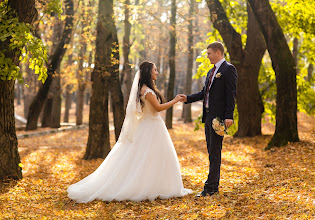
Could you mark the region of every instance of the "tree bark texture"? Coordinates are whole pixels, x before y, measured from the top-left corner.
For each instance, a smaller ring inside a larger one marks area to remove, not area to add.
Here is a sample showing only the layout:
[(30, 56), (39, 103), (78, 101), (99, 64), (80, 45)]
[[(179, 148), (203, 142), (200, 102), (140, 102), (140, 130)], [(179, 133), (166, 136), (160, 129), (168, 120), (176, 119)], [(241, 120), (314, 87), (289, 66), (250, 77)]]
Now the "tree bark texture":
[(129, 19), (130, 15), (130, 0), (125, 0), (125, 4), (124, 6), (125, 12), (124, 29), (123, 48), (123, 68), (122, 73), (123, 81), (124, 101), (124, 106), (126, 107), (127, 105), (130, 93), (132, 81), (132, 77), (131, 76), (132, 72), (131, 65), (129, 60), (130, 46), (131, 48), (130, 42), (130, 38), (131, 24)]
[[(22, 179), (22, 170), (20, 166), (20, 158), (18, 150), (18, 144), (15, 127), (14, 106), (14, 80), (8, 80), (4, 81), (0, 79), (0, 179)], [(38, 13), (35, 7), (35, 0), (9, 0), (8, 5), (15, 11), (16, 15), (20, 22), (28, 23), (32, 25), (38, 15)], [(0, 51), (7, 50), (4, 53), (6, 58), (11, 58), (15, 65), (19, 65), (19, 58), (20, 54), (15, 52), (17, 50), (11, 51), (9, 48), (9, 44), (10, 42), (9, 39), (4, 42), (0, 41)]]
[(57, 48), (51, 58), (51, 60), (48, 66), (47, 72), (48, 76), (44, 84), (42, 85), (33, 101), (30, 107), (29, 114), (28, 114), (26, 130), (33, 130), (37, 129), (37, 123), (40, 113), (47, 98), (48, 93), (51, 85), (53, 76), (55, 72), (59, 67), (67, 48), (64, 46), (70, 43), (73, 26), (73, 17), (74, 13), (73, 6), (73, 0), (65, 0), (65, 4), (66, 14), (65, 24), (61, 40)]
[(210, 11), (212, 24), (219, 32), (222, 37), (230, 56), (231, 62), (236, 68), (238, 75), (236, 100), (239, 117), (238, 126), (238, 130), (235, 136), (240, 137), (253, 136), (261, 134), (261, 116), (263, 112), (263, 105), (260, 94), (258, 84), (259, 69), (261, 65), (261, 61), (266, 49), (266, 45), (258, 24), (249, 6), (247, 5), (248, 18), (247, 33), (247, 39), (245, 48), (243, 50), (241, 35), (234, 29), (229, 21), (225, 12), (219, 0), (207, 0), (208, 7)]
[(111, 71), (113, 67), (112, 60), (112, 52), (116, 42), (115, 30), (115, 24), (113, 18), (113, 0), (99, 0), (99, 8), (97, 28), (95, 62), (95, 67), (91, 75), (92, 85), (92, 94), (90, 102), (89, 129), (89, 133), (87, 146), (84, 158), (85, 159), (105, 158), (111, 150), (110, 143), (109, 130), (108, 107), (109, 86), (111, 75)]
[[(194, 5), (195, 0), (191, 0), (190, 2), (189, 15), (188, 36), (188, 47), (187, 66), (187, 71), (184, 91), (185, 89), (185, 94), (191, 94), (192, 79), (192, 75), (193, 63), (194, 62), (193, 58), (194, 54), (193, 41), (193, 28), (194, 8), (195, 3)], [(191, 105), (189, 104), (183, 104), (183, 111), (184, 123), (188, 123), (192, 122), (191, 113)]]
[[(169, 61), (169, 65), (170, 69), (169, 76), (167, 91), (167, 101), (168, 101), (174, 98), (175, 77), (176, 69), (175, 63), (176, 49), (176, 0), (172, 0), (171, 3), (171, 10), (170, 31), (170, 40)], [(172, 129), (173, 115), (173, 107), (172, 107), (166, 110), (166, 126), (168, 129)]]
[(274, 146), (281, 146), (285, 145), (289, 142), (294, 142), (299, 141), (297, 126), (297, 95), (296, 72), (296, 68), (293, 56), (289, 48), (283, 32), (271, 7), (268, 0), (262, 0), (258, 1), (252, 0), (248, 0), (255, 16), (260, 26), (260, 28), (264, 36), (271, 59), (273, 68), (276, 74), (277, 93), (276, 98), (276, 127), (274, 135), (268, 145), (267, 149), (268, 149)]

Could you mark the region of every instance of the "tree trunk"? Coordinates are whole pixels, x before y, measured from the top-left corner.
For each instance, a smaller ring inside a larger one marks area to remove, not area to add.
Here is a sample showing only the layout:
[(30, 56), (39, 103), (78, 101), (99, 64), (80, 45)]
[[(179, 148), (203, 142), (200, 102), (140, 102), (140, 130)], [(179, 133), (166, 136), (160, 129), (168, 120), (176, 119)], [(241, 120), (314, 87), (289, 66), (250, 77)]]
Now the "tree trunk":
[[(56, 70), (56, 73), (54, 74), (52, 86), (51, 85), (50, 91), (52, 94), (52, 106), (50, 118), (51, 122), (49, 126), (53, 128), (59, 128), (60, 126), (61, 112), (61, 89), (60, 68), (60, 64), (59, 66)], [(56, 23), (54, 28), (54, 32), (55, 38), (53, 39), (54, 43), (53, 49), (57, 48), (62, 36), (62, 22), (56, 17)]]
[(22, 177), (21, 167), (19, 167), (20, 159), (18, 148), (18, 143), (16, 135), (15, 125), (14, 108), (14, 80), (4, 81), (0, 80), (0, 179), (10, 178), (15, 179), (21, 179)]
[[(112, 51), (116, 51), (118, 52), (113, 52), (113, 65), (110, 72), (111, 76), (110, 77), (110, 85), (109, 89), (110, 89), (111, 98), (114, 120), (115, 134), (116, 142), (118, 139), (120, 134), (124, 119), (125, 115), (124, 106), (124, 100), (119, 79), (119, 46), (117, 34), (117, 30), (116, 29), (114, 20), (112, 20), (113, 26), (113, 33), (115, 49)], [(131, 71), (127, 74), (131, 75)], [(130, 94), (130, 89), (129, 92)]]
[(64, 122), (68, 123), (69, 121), (69, 112), (71, 108), (71, 95), (70, 90), (71, 92), (71, 87), (70, 85), (66, 85), (65, 98), (65, 107), (64, 118)]
[(21, 105), (22, 90), (22, 86), (19, 82), (17, 85), (16, 91), (17, 105)]
[[(168, 84), (167, 93), (167, 99), (168, 101), (174, 98), (175, 75), (176, 68), (175, 65), (176, 45), (176, 0), (172, 0), (171, 5), (171, 10), (170, 31), (170, 42), (169, 61), (170, 71)], [(173, 107), (170, 108), (166, 110), (166, 125), (168, 129), (172, 129), (173, 113)]]
[(295, 65), (297, 65), (298, 57), (298, 46), (299, 42), (298, 38), (295, 37), (293, 41), (293, 49), (292, 54), (294, 59)]
[(159, 80), (160, 80), (160, 84), (162, 85), (162, 89), (164, 90), (164, 96), (168, 95), (167, 94), (167, 78), (169, 70), (169, 59), (167, 53), (167, 49), (164, 49), (163, 58), (163, 66), (162, 64), (163, 68), (162, 75)]
[[(41, 120), (42, 121), (41, 126), (41, 127), (45, 128), (46, 127), (51, 127), (53, 122), (52, 123), (52, 118), (54, 103), (55, 96), (57, 91), (54, 89), (58, 88), (58, 82), (57, 75), (59, 74), (55, 74), (52, 81), (52, 86), (51, 86), (47, 96), (47, 99), (44, 105), (44, 108)], [(59, 43), (61, 38), (62, 32), (62, 23), (60, 19), (59, 19), (57, 15), (55, 15), (55, 22), (53, 25), (53, 35), (51, 36), (51, 40), (53, 44), (49, 53), (50, 55), (54, 54), (54, 52), (58, 46)]]
[[(195, 19), (195, 25), (194, 23), (195, 29), (195, 42), (199, 42), (202, 41), (200, 34), (200, 30), (201, 28), (199, 24), (199, 20), (197, 19)], [(204, 84), (204, 80), (206, 80), (202, 77), (198, 78), (200, 79), (195, 80), (196, 82), (197, 91), (199, 91), (203, 88)], [(201, 55), (201, 49), (197, 48), (195, 48), (195, 60), (196, 60), (199, 55)], [(197, 6), (196, 9), (196, 14), (199, 14), (200, 10)], [(195, 68), (196, 69), (197, 69), (197, 65), (195, 61)], [(193, 90), (192, 92), (194, 92)]]
[(60, 127), (61, 109), (61, 92), (60, 79), (59, 72), (60, 74), (60, 69), (59, 67), (55, 74), (54, 73), (53, 79), (46, 101), (44, 105), (44, 108), (41, 120), (42, 121), (41, 126), (42, 128), (49, 127), (54, 128), (58, 128)]
[(26, 75), (24, 83), (28, 85), (28, 87), (25, 87), (24, 90), (24, 97), (23, 95), (24, 103), (24, 118), (27, 118), (28, 116), (28, 112), (31, 104), (36, 94), (36, 90), (37, 82), (35, 73), (31, 68), (30, 70), (28, 61), (25, 63), (23, 63), (23, 68), (27, 75)]
[(84, 99), (84, 93), (86, 86), (84, 85), (79, 85), (77, 95), (78, 95), (77, 99), (76, 120), (76, 125), (82, 125), (83, 121), (83, 115)]
[(144, 36), (143, 39), (140, 39), (140, 44), (144, 46), (144, 49), (139, 51), (140, 59), (139, 57), (140, 61), (141, 62), (147, 59), (146, 43), (146, 36)]
[(85, 101), (85, 105), (89, 105), (90, 97), (90, 92), (88, 91), (86, 92)]
[(112, 53), (113, 45), (115, 42), (115, 26), (113, 18), (113, 0), (100, 0), (99, 5), (97, 29), (95, 61), (95, 67), (91, 75), (92, 87), (92, 94), (90, 104), (89, 127), (89, 133), (87, 146), (84, 158), (85, 159), (105, 158), (111, 149), (110, 146), (108, 110), (108, 100), (110, 71), (112, 67)]
[[(87, 146), (85, 154), (83, 159), (88, 160), (88, 159), (105, 158), (110, 151), (111, 150), (110, 145), (109, 127), (108, 110), (108, 80), (102, 76), (103, 72), (99, 67), (95, 67), (91, 74), (92, 86), (92, 94), (90, 103), (89, 124), (89, 133)], [(99, 1), (100, 8), (104, 0)], [(97, 62), (96, 65), (100, 65)], [(100, 32), (98, 29), (98, 33)]]
[[(16, 135), (15, 125), (14, 108), (14, 80), (7, 80), (5, 81), (0, 79), (0, 179), (22, 179), (22, 170), (20, 166), (20, 158), (18, 150), (18, 143)], [(16, 18), (18, 16), (19, 22), (23, 22), (28, 23), (32, 25), (36, 18), (38, 14), (36, 9), (34, 0), (27, 0), (23, 1), (19, 0), (9, 0), (8, 4), (16, 13)], [(15, 50), (11, 51), (9, 48), (10, 41), (8, 40), (4, 42), (0, 41), (0, 49), (4, 54), (6, 58), (11, 58), (15, 65), (19, 65), (19, 58), (20, 54)], [(2, 51), (7, 50), (4, 52)]]
[[(188, 48), (187, 67), (187, 71), (185, 83), (184, 93), (187, 94), (191, 94), (192, 79), (192, 75), (193, 61), (194, 63), (193, 57), (194, 53), (193, 40), (193, 26), (194, 8), (194, 4), (195, 0), (191, 0), (190, 2), (189, 15), (188, 36)], [(183, 113), (184, 123), (188, 123), (192, 122), (191, 113), (191, 105), (189, 104), (183, 104)]]
[(61, 40), (58, 46), (51, 59), (51, 61), (48, 66), (47, 72), (48, 76), (44, 84), (42, 85), (33, 101), (30, 107), (29, 114), (28, 114), (26, 130), (33, 130), (37, 129), (37, 123), (40, 113), (47, 98), (48, 93), (52, 82), (52, 77), (57, 69), (58, 69), (65, 53), (67, 48), (65, 45), (69, 43), (71, 39), (71, 35), (73, 27), (73, 13), (74, 15), (73, 6), (73, 0), (65, 0), (66, 15), (65, 24)]
[(169, 61), (165, 58), (167, 57), (165, 53), (164, 52), (166, 49), (163, 44), (164, 42), (163, 35), (163, 26), (164, 25), (160, 24), (159, 25), (161, 32), (159, 35), (158, 53), (158, 59), (156, 64), (157, 68), (157, 69), (160, 74), (157, 80), (156, 81), (156, 85), (157, 87), (161, 92), (164, 91), (165, 79), (165, 74), (164, 68), (165, 64), (164, 61), (168, 62)]
[(277, 93), (276, 100), (276, 126), (275, 133), (268, 145), (267, 150), (274, 146), (281, 146), (285, 145), (289, 142), (294, 142), (299, 141), (297, 126), (297, 96), (296, 73), (294, 59), (289, 48), (282, 30), (270, 5), (268, 0), (263, 0), (257, 1), (253, 0), (249, 0), (250, 5), (260, 26), (262, 32), (264, 36), (271, 59), (273, 68), (276, 74)]
[(240, 137), (253, 136), (261, 134), (261, 115), (263, 112), (263, 106), (258, 85), (258, 78), (261, 61), (266, 49), (266, 46), (258, 24), (253, 14), (248, 5), (247, 6), (248, 17), (247, 36), (247, 40), (245, 50), (242, 46), (241, 35), (235, 31), (228, 19), (219, 0), (206, 0), (211, 14), (211, 20), (215, 28), (220, 32), (230, 56), (231, 62), (236, 68), (238, 73), (237, 92), (236, 98), (239, 117), (238, 126), (238, 130), (235, 136)]
[(45, 102), (42, 116), (41, 125), (42, 128), (50, 127), (51, 125), (52, 105), (53, 107), (53, 95), (50, 93), (47, 98)]
[[(158, 48), (159, 48), (159, 53), (158, 57), (159, 61), (157, 64), (156, 63), (158, 71), (160, 74), (156, 81), (156, 85), (159, 90), (163, 93), (166, 94), (165, 88), (168, 88), (164, 86), (166, 85), (167, 70), (169, 61), (168, 59), (167, 52), (166, 54), (167, 49), (164, 45), (166, 40), (161, 34), (160, 36)], [(162, 25), (160, 27), (162, 32), (163, 32)]]
[[(156, 64), (157, 70), (160, 74), (161, 66), (161, 62), (162, 50), (163, 48), (161, 46), (161, 35), (163, 34), (159, 33), (159, 37), (158, 48), (158, 53), (157, 60)], [(162, 30), (162, 24), (158, 24), (160, 25), (160, 30)]]
[[(89, 105), (90, 97), (90, 90), (88, 86), (88, 90), (86, 92), (85, 101), (85, 105)], [(93, 57), (92, 56), (92, 51), (90, 51), (89, 54), (89, 59), (88, 63), (91, 68), (92, 60)], [(89, 76), (90, 72), (86, 72), (86, 77), (88, 80), (88, 74)]]
[[(76, 124), (80, 126), (83, 122), (83, 117), (84, 99), (84, 95), (87, 84), (87, 70), (86, 72), (83, 66), (84, 62), (84, 60), (88, 60), (87, 59), (86, 53), (87, 49), (86, 28), (88, 28), (92, 25), (87, 21), (89, 20), (87, 16), (89, 11), (89, 9), (87, 9), (83, 8), (82, 14), (83, 18), (81, 22), (81, 35), (80, 42), (81, 44), (79, 56), (79, 66), (77, 75), (78, 83), (77, 103), (76, 114)], [(93, 2), (89, 1), (88, 4), (88, 8), (92, 8), (92, 5), (94, 5), (94, 0)], [(83, 5), (85, 5), (84, 2)], [(90, 56), (89, 59), (91, 58)]]
[(313, 71), (313, 64), (309, 64), (308, 69), (308, 75), (307, 80), (310, 81), (312, 77)]
[(299, 73), (298, 66), (298, 55), (299, 43), (299, 39), (295, 37), (293, 41), (293, 49), (292, 53), (296, 68), (296, 71), (297, 75)]
[[(69, 112), (71, 108), (71, 101), (72, 103), (71, 96), (71, 85), (67, 84), (66, 86), (65, 93), (65, 107), (64, 118), (64, 122), (69, 122)], [(72, 61), (73, 55), (72, 53), (68, 55), (68, 60), (67, 64), (68, 66), (72, 65)], [(71, 47), (72, 49), (72, 46)]]
[(258, 83), (259, 72), (263, 56), (266, 50), (266, 45), (258, 24), (252, 11), (247, 3), (248, 22), (247, 31), (247, 39), (246, 46), (244, 50), (244, 57), (241, 64), (238, 70), (238, 88), (236, 97), (237, 101), (237, 106), (239, 118), (238, 125), (238, 130), (235, 136), (238, 137), (250, 137), (258, 135), (261, 135), (261, 120), (262, 114), (264, 110), (263, 102), (260, 93)]
[(57, 74), (54, 75), (54, 80), (55, 82), (52, 90), (53, 90), (52, 108), (51, 113), (51, 123), (50, 127), (53, 128), (58, 128), (60, 127), (61, 113), (61, 91), (60, 72), (60, 68), (59, 66)]
[(132, 77), (131, 76), (132, 72), (131, 65), (129, 61), (130, 45), (130, 35), (131, 25), (129, 20), (130, 14), (130, 0), (125, 0), (125, 6), (124, 4), (125, 10), (124, 30), (123, 47), (123, 59), (124, 59), (122, 75), (123, 80), (124, 100), (124, 106), (126, 107), (127, 105), (130, 93), (132, 81)]
[[(86, 87), (85, 71), (83, 69), (83, 65), (84, 59), (86, 52), (87, 48), (87, 44), (86, 42), (82, 42), (82, 45), (80, 50), (79, 59), (79, 66), (77, 75), (78, 81), (77, 103), (76, 124), (77, 125), (81, 125), (83, 121), (83, 112), (84, 98), (84, 94)], [(82, 30), (83, 32), (83, 27)]]

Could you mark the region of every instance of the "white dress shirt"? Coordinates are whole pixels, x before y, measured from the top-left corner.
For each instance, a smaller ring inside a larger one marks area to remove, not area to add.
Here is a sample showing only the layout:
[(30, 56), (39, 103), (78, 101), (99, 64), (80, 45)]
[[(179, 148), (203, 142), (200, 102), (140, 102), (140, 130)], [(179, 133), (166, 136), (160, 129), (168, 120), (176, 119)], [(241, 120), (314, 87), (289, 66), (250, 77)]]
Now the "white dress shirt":
[[(216, 68), (212, 77), (212, 79), (210, 79), (211, 81), (209, 88), (209, 91), (210, 91), (211, 86), (213, 82), (213, 80), (217, 72), (222, 64), (225, 60), (225, 58), (223, 58), (214, 65), (215, 67)], [(206, 108), (209, 108), (208, 104), (209, 98), (209, 92), (206, 94)]]

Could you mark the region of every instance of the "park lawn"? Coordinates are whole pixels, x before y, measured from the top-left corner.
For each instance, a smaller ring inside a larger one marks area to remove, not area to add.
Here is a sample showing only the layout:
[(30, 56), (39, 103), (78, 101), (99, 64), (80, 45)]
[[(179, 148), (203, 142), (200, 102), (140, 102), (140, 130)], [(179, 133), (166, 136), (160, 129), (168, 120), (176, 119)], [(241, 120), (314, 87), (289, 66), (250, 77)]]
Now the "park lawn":
[[(250, 138), (234, 138), (227, 136), (224, 140), (222, 154), (220, 193), (211, 197), (201, 198), (194, 198), (197, 192), (201, 191), (208, 172), (208, 157), (203, 129), (194, 132), (194, 124), (176, 123), (170, 133), (178, 155), (185, 187), (193, 189), (195, 193), (181, 198), (138, 202), (112, 202), (94, 201), (87, 204), (79, 204), (67, 198), (66, 190), (69, 185), (78, 181), (94, 171), (102, 163), (102, 159), (87, 161), (82, 160), (88, 136), (88, 129), (65, 132), (19, 140), (19, 148), (24, 177), (21, 181), (2, 182), (0, 188), (0, 219), (130, 219), (134, 218), (143, 219), (275, 219), (315, 219), (315, 119), (299, 112), (298, 119), (299, 136), (301, 141), (297, 143), (291, 143), (284, 147), (273, 149), (269, 151), (263, 151), (273, 133), (274, 126), (268, 123), (264, 123), (262, 129), (264, 135)], [(111, 143), (114, 144), (114, 135), (111, 131)]]

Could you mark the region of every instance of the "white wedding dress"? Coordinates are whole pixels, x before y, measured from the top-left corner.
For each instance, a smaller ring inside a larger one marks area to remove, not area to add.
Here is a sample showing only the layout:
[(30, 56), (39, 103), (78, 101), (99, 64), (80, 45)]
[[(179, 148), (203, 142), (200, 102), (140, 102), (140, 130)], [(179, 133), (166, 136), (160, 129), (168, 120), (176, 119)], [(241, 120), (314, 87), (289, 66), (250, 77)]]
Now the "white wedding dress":
[(145, 98), (146, 94), (151, 93), (156, 96), (153, 90), (147, 89), (145, 93), (141, 98), (144, 103), (143, 112), (139, 118), (138, 126), (136, 126), (136, 130), (132, 131), (133, 138), (133, 142), (125, 141), (125, 137), (120, 138), (101, 165), (91, 174), (82, 180), (70, 186), (67, 190), (69, 198), (81, 203), (86, 203), (96, 199), (107, 201), (117, 200), (115, 201), (130, 200), (132, 201), (153, 200), (157, 198), (165, 199), (173, 197), (180, 197), (192, 193), (192, 190), (184, 188), (180, 171), (180, 167), (176, 152), (169, 134), (164, 122), (159, 114)]

